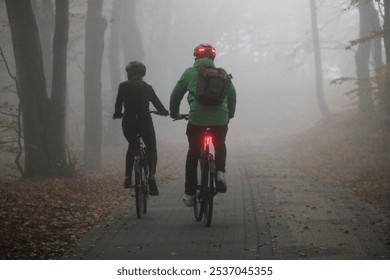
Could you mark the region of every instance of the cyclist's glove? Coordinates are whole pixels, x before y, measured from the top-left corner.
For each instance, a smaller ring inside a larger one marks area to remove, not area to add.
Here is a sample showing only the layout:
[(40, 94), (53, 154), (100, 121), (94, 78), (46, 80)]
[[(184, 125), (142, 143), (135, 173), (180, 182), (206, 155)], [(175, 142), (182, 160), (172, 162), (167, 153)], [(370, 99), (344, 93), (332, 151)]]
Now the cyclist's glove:
[(120, 112), (118, 113), (116, 112), (114, 113), (112, 118), (115, 119), (121, 119), (123, 116), (124, 115)]
[(181, 116), (178, 114), (172, 114), (171, 112), (170, 116), (172, 119), (177, 120), (181, 119)]
[(159, 115), (164, 116), (169, 116), (169, 114), (170, 114), (168, 110), (163, 110), (165, 111), (161, 111), (160, 110)]

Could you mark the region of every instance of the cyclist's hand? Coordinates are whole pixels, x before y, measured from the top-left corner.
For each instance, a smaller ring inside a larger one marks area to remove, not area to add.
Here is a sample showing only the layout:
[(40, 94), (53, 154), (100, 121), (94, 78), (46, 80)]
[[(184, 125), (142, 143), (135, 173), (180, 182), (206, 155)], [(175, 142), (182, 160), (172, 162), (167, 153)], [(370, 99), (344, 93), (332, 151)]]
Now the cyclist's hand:
[(180, 119), (180, 115), (178, 114), (173, 114), (172, 111), (170, 115), (171, 117), (171, 118), (175, 120)]
[(159, 115), (164, 116), (169, 116), (170, 114), (168, 110), (163, 111), (159, 112)]
[(120, 113), (114, 113), (112, 118), (115, 119), (120, 119), (124, 116), (123, 115), (120, 111)]
[(171, 112), (170, 116), (172, 119), (177, 120), (181, 119), (181, 116), (178, 114), (172, 114)]

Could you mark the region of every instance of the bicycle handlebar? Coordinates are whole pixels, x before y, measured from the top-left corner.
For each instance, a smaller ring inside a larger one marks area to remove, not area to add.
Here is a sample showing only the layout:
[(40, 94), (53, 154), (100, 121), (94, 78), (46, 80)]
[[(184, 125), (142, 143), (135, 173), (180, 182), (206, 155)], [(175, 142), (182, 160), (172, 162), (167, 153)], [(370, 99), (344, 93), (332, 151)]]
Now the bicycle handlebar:
[(153, 114), (161, 116), (166, 116), (162, 114), (156, 110), (151, 110), (150, 113)]
[(189, 114), (179, 114), (179, 118), (172, 119), (174, 120), (172, 121), (182, 120), (183, 120), (183, 119), (188, 121), (189, 117)]

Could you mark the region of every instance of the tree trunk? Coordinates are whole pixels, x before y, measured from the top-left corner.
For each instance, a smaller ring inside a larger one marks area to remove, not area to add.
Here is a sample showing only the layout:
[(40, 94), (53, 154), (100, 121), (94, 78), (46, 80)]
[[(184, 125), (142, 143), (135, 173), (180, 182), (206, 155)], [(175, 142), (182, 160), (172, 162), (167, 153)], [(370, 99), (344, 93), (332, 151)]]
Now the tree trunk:
[[(385, 89), (384, 69), (383, 65), (382, 48), (382, 37), (378, 35), (373, 38), (372, 47), (372, 61), (375, 72), (376, 94), (375, 92), (376, 105), (380, 108), (382, 108), (384, 103)], [(369, 5), (370, 21), (370, 29), (372, 34), (377, 33), (381, 30), (379, 14), (374, 5)]]
[(53, 61), (53, 57), (52, 53), (53, 49), (53, 39), (55, 19), (54, 10), (52, 0), (43, 0), (40, 7), (38, 5), (39, 1), (31, 1), (36, 20), (37, 21), (40, 38), (43, 57), (44, 73), (46, 81), (46, 85), (47, 93), (50, 94), (52, 87)]
[[(161, 92), (170, 92), (169, 85), (165, 82), (174, 78), (171, 69), (166, 67), (170, 62), (168, 56), (160, 54), (165, 53), (169, 53), (169, 47), (170, 41), (169, 39), (171, 31), (172, 10), (173, 2), (172, 0), (164, 0), (153, 5), (152, 15), (151, 38), (150, 42), (160, 42), (149, 44), (147, 52), (148, 54), (149, 61), (153, 62), (153, 67), (149, 67), (148, 74), (149, 78), (154, 81), (154, 86), (161, 89)], [(222, 3), (219, 5), (226, 5), (226, 3)], [(160, 69), (166, 69), (163, 71)]]
[[(372, 111), (373, 107), (373, 100), (371, 94), (371, 87), (369, 69), (369, 63), (371, 47), (371, 43), (370, 40), (360, 40), (357, 51), (355, 57), (356, 69), (357, 73), (358, 95), (358, 107), (360, 112), (367, 112)], [(369, 36), (371, 32), (370, 23), (370, 5), (372, 5), (372, 1), (359, 0), (358, 7), (359, 5), (360, 29), (360, 39), (362, 39)]]
[(322, 117), (328, 116), (330, 112), (324, 97), (323, 82), (322, 62), (320, 49), (319, 36), (317, 18), (317, 13), (316, 0), (310, 0), (311, 14), (312, 34), (313, 38), (314, 54), (315, 62), (316, 84), (316, 93), (319, 109), (321, 113)]
[(101, 164), (102, 125), (102, 104), (101, 81), (102, 58), (104, 47), (104, 34), (107, 24), (106, 20), (102, 16), (102, 0), (88, 0), (88, 7), (86, 25), (86, 45), (85, 56), (84, 79), (84, 91), (85, 97), (84, 101), (85, 111), (84, 142), (84, 164), (87, 169), (99, 169)]
[(33, 13), (30, 1), (12, 0), (5, 0), (6, 4), (12, 38), (16, 67), (17, 77), (19, 86), (23, 128), (25, 156), (25, 177), (30, 177), (47, 176), (49, 170), (47, 156), (45, 149), (45, 139), (48, 107), (48, 103), (45, 80), (43, 69), (42, 53), (37, 25)]
[(385, 92), (386, 96), (385, 95), (386, 108), (385, 110), (387, 118), (390, 118), (390, 1), (386, 0), (384, 0), (384, 11), (385, 9), (384, 24), (383, 28), (384, 30), (384, 43), (386, 58), (386, 88)]
[(141, 60), (145, 55), (143, 48), (141, 36), (139, 31), (137, 27), (136, 18), (136, 0), (124, 0), (122, 5), (121, 26), (122, 49), (125, 61), (127, 63), (133, 60)]
[(390, 162), (390, 1), (384, 0), (384, 8), (385, 12), (383, 29), (384, 31), (384, 44), (386, 56), (386, 69), (385, 90), (384, 103), (385, 101), (383, 113), (384, 119), (384, 130), (384, 159), (388, 162)]
[(53, 175), (58, 176), (67, 175), (67, 166), (65, 146), (65, 134), (66, 98), (67, 76), (67, 50), (68, 38), (69, 16), (69, 0), (56, 0), (55, 32), (53, 42), (53, 69), (52, 92), (50, 100), (48, 126), (47, 142), (50, 170)]
[(112, 114), (117, 92), (118, 86), (121, 81), (121, 73), (125, 69), (121, 69), (120, 58), (120, 33), (121, 21), (122, 1), (118, 0), (113, 2), (113, 3), (110, 27), (109, 56), (109, 63), (111, 82), (112, 101), (112, 105), (109, 109), (109, 114), (110, 118), (108, 121), (107, 129), (105, 133), (104, 141), (105, 145), (117, 146), (120, 142), (121, 123), (117, 121), (110, 119)]

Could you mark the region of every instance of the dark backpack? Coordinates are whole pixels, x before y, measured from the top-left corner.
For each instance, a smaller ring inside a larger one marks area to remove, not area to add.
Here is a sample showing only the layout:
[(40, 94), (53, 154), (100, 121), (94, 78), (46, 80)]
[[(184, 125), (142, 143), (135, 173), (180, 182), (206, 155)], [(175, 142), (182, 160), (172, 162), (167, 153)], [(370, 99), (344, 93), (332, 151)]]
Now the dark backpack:
[(231, 82), (232, 76), (226, 72), (223, 68), (214, 68), (198, 67), (198, 73), (197, 88), (195, 93), (195, 97), (198, 102), (204, 105), (209, 106), (217, 106), (221, 104), (226, 96)]

